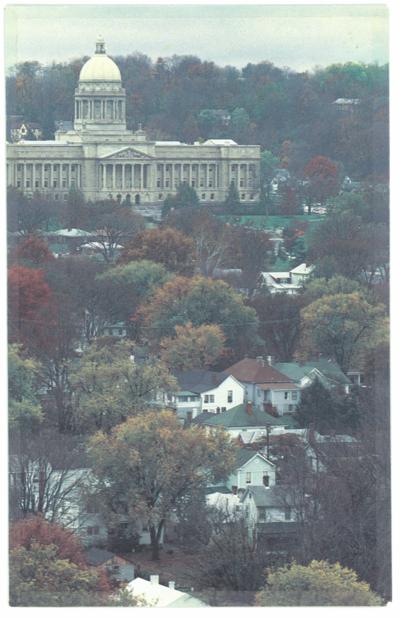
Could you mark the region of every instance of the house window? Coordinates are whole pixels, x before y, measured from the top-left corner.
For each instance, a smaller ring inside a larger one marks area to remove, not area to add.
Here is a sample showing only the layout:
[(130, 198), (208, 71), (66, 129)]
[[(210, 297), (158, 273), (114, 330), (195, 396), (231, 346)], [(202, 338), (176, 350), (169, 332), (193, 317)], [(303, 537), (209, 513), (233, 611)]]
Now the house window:
[(91, 526), (87, 528), (87, 534), (88, 536), (97, 535), (99, 534), (99, 527), (97, 526)]
[(298, 397), (298, 392), (296, 391), (292, 391), (292, 399), (293, 401), (297, 401)]
[(158, 199), (161, 200), (163, 199), (163, 195), (161, 192), (158, 196)]
[(293, 411), (294, 406), (291, 404), (289, 404), (288, 408), (289, 412)]
[(57, 182), (55, 179), (53, 182), (53, 187), (56, 188), (57, 186)]
[(233, 401), (233, 391), (231, 390), (229, 390), (227, 396), (227, 401), (228, 403), (232, 403)]
[(291, 518), (291, 508), (289, 507), (285, 507), (285, 512), (284, 517), (285, 515), (285, 521), (289, 521)]
[(210, 199), (213, 200), (214, 200), (215, 194), (213, 193), (210, 194)]
[(204, 199), (202, 200), (206, 199), (206, 194), (204, 193), (201, 194), (201, 199)]
[(205, 395), (204, 398), (204, 403), (209, 403), (209, 395)]
[(157, 182), (157, 186), (158, 188), (161, 187), (161, 180), (158, 179)]
[(195, 187), (195, 180), (192, 180), (191, 185), (193, 187)]
[(30, 188), (30, 180), (26, 180), (26, 187), (29, 188)]
[(18, 180), (17, 183), (17, 188), (20, 188), (21, 186), (21, 181)]
[(242, 192), (241, 197), (240, 199), (244, 200), (245, 198), (245, 194), (243, 193)]
[(251, 472), (246, 472), (246, 483), (249, 484), (250, 484), (252, 480), (251, 477)]
[(284, 394), (284, 399), (287, 400), (289, 396), (289, 394), (290, 393), (286, 392)]
[(226, 411), (226, 407), (221, 407), (221, 412), (225, 412)]
[(209, 398), (210, 403), (214, 403), (215, 401), (215, 397), (214, 395), (210, 395)]
[(47, 188), (48, 188), (48, 182), (46, 179), (44, 182), (44, 187)]
[(205, 413), (208, 413), (208, 409), (203, 409), (204, 414)]
[(270, 479), (269, 481), (269, 476), (267, 472), (265, 472), (263, 476), (263, 484), (265, 487), (269, 487)]
[(75, 172), (75, 166), (73, 163), (71, 166), (71, 172)]
[(244, 181), (242, 180), (240, 180), (240, 187), (243, 187), (244, 185)]
[(261, 521), (266, 521), (266, 508), (264, 507), (258, 507), (258, 520)]
[(66, 188), (67, 184), (66, 180), (63, 180), (62, 183), (62, 187), (65, 188)]

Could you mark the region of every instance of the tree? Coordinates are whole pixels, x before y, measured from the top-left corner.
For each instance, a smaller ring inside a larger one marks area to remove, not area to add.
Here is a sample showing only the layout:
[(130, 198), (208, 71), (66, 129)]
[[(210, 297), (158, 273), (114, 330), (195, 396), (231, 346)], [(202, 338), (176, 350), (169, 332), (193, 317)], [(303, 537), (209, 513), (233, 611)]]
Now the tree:
[(151, 407), (150, 401), (155, 399), (158, 391), (172, 391), (176, 386), (176, 382), (163, 364), (155, 359), (142, 363), (135, 362), (131, 355), (131, 346), (125, 342), (112, 343), (108, 345), (104, 342), (98, 341), (86, 350), (79, 364), (71, 374), (70, 379), (74, 392), (74, 424), (82, 432), (93, 432), (97, 430), (110, 431), (112, 427), (143, 410)]
[(121, 205), (117, 202), (110, 200), (88, 204), (90, 210), (89, 214), (92, 226), (96, 231), (97, 242), (100, 243), (101, 253), (104, 259), (107, 263), (111, 263), (115, 260), (117, 250), (137, 234), (144, 229), (144, 222), (142, 217), (127, 207)]
[(124, 264), (137, 260), (149, 260), (157, 263), (161, 263), (169, 271), (184, 275), (188, 275), (192, 274), (194, 265), (194, 241), (190, 238), (177, 230), (169, 227), (146, 230), (137, 235), (133, 243), (127, 245), (120, 255), (119, 263)]
[(87, 226), (90, 226), (89, 209), (85, 203), (84, 197), (81, 191), (73, 186), (68, 193), (68, 198), (64, 206), (62, 214), (63, 221), (63, 225), (69, 229), (74, 228), (86, 229)]
[(27, 198), (21, 191), (10, 187), (7, 191), (7, 221), (8, 231), (13, 233), (18, 232), (25, 235), (34, 233), (38, 230), (44, 227), (48, 227), (50, 218), (54, 216), (57, 210), (52, 202), (44, 199), (42, 195), (35, 193), (32, 199)]
[(309, 206), (309, 213), (312, 202), (324, 203), (328, 198), (337, 194), (339, 189), (339, 171), (337, 165), (327, 157), (319, 155), (311, 159), (304, 168), (304, 175), (308, 180), (307, 192), (310, 201)]
[(322, 434), (329, 433), (333, 431), (339, 432), (353, 432), (359, 427), (361, 411), (357, 400), (357, 396), (353, 393), (345, 396), (326, 389), (317, 378), (312, 385), (303, 390), (300, 403), (296, 407), (295, 415), (298, 420), (300, 427), (311, 427)]
[(340, 294), (350, 294), (355, 292), (363, 295), (365, 291), (362, 284), (356, 280), (345, 277), (341, 275), (334, 275), (333, 277), (327, 278), (320, 277), (312, 278), (305, 283), (304, 295), (306, 298), (306, 303), (308, 304), (324, 296)]
[(175, 196), (168, 196), (164, 202), (162, 213), (164, 217), (172, 210), (185, 208), (183, 209), (191, 208), (199, 206), (199, 199), (196, 192), (193, 188), (189, 186), (187, 182), (183, 182), (178, 186), (177, 191)]
[(30, 431), (43, 421), (43, 413), (37, 392), (38, 374), (39, 368), (37, 363), (32, 359), (23, 357), (20, 345), (13, 344), (8, 346), (8, 377), (9, 427), (11, 431), (20, 430)]
[(275, 570), (269, 569), (267, 573), (267, 579), (265, 587), (256, 595), (256, 601), (259, 606), (375, 606), (383, 605), (383, 600), (371, 590), (368, 584), (359, 580), (357, 573), (338, 564), (331, 564), (327, 562), (313, 560), (309, 565), (305, 566), (295, 563)]
[(124, 515), (130, 521), (138, 519), (147, 524), (150, 534), (153, 559), (158, 560), (161, 535), (167, 519), (182, 496), (188, 496), (206, 482), (213, 482), (226, 477), (234, 465), (234, 448), (225, 432), (207, 435), (204, 429), (196, 427), (183, 428), (174, 413), (162, 411), (160, 412), (149, 412), (130, 418), (124, 423), (113, 429), (110, 435), (98, 433), (89, 440), (89, 455), (93, 464), (93, 470), (97, 478), (95, 493), (99, 495), (109, 518), (114, 514)]
[[(64, 523), (68, 521), (76, 527), (79, 523), (76, 512), (71, 507), (71, 501), (76, 498), (76, 492), (82, 488), (87, 480), (88, 474), (86, 469), (77, 472), (77, 463), (83, 459), (83, 450), (80, 437), (62, 434), (47, 421), (43, 423), (37, 430), (31, 431), (27, 428), (23, 431), (11, 434), (10, 441), (10, 509), (11, 518), (15, 520), (35, 515), (43, 515), (49, 522)], [(82, 520), (79, 525), (84, 525)]]
[(194, 327), (190, 322), (181, 326), (175, 326), (175, 336), (171, 338), (166, 337), (160, 341), (161, 359), (170, 369), (183, 371), (195, 368), (209, 368), (223, 355), (225, 338), (222, 330), (219, 326), (211, 324)]
[(234, 268), (242, 268), (242, 284), (243, 288), (247, 289), (250, 297), (252, 296), (259, 282), (260, 272), (264, 270), (267, 266), (268, 261), (271, 259), (272, 245), (269, 234), (263, 231), (245, 228), (239, 226), (231, 231), (229, 242), (229, 253), (226, 259), (225, 263)]
[(95, 569), (84, 568), (66, 559), (57, 558), (57, 547), (53, 545), (42, 545), (38, 543), (32, 543), (30, 550), (22, 546), (12, 550), (10, 554), (10, 606), (86, 606), (106, 604), (104, 592), (109, 590), (108, 582), (104, 574)]
[(9, 269), (8, 276), (8, 304), (9, 338), (12, 341), (27, 344), (37, 340), (42, 341), (45, 335), (45, 324), (43, 318), (43, 314), (49, 307), (52, 300), (52, 296), (50, 288), (44, 278), (43, 271), (22, 266), (14, 266)]
[(240, 210), (240, 200), (238, 191), (233, 181), (230, 184), (228, 191), (228, 194), (224, 202), (224, 205), (227, 211), (234, 213)]
[(139, 309), (138, 313), (143, 319), (143, 331), (152, 342), (157, 341), (162, 337), (173, 336), (175, 326), (184, 324), (190, 321), (195, 327), (206, 324), (216, 324), (221, 327), (226, 338), (226, 343), (236, 354), (241, 356), (260, 342), (257, 336), (258, 321), (254, 310), (244, 305), (243, 298), (225, 283), (221, 281), (197, 277), (190, 279), (182, 277), (177, 277), (156, 290), (149, 302), (145, 304)]
[(200, 553), (199, 560), (197, 567), (200, 581), (203, 587), (220, 591), (234, 591), (236, 600), (247, 605), (251, 602), (254, 592), (259, 589), (263, 582), (263, 570), (274, 562), (274, 558), (266, 551), (255, 532), (249, 530), (248, 523), (241, 513), (231, 512), (226, 508), (208, 508), (207, 520), (210, 537), (208, 542)]
[(363, 280), (370, 285), (378, 272), (384, 281), (388, 279), (389, 248), (389, 234), (387, 225), (382, 223), (376, 224), (363, 222), (360, 216), (346, 210), (331, 213), (316, 229), (311, 239), (308, 255), (309, 260), (317, 262), (319, 275), (331, 277), (339, 274), (348, 278), (358, 278)]
[(30, 267), (36, 268), (55, 259), (52, 253), (49, 249), (47, 242), (35, 234), (33, 234), (25, 237), (21, 240), (12, 254), (12, 259), (21, 264)]
[(299, 346), (299, 353), (309, 357), (318, 354), (333, 358), (346, 373), (349, 369), (350, 365), (365, 348), (371, 335), (377, 327), (384, 316), (385, 311), (383, 305), (371, 305), (358, 291), (350, 294), (339, 294), (324, 296), (310, 304), (301, 311), (302, 331), (302, 339)]
[(301, 321), (301, 310), (305, 305), (305, 300), (302, 295), (292, 296), (284, 294), (260, 294), (249, 301), (249, 305), (256, 310), (259, 321), (259, 335), (266, 343), (267, 352), (282, 362), (291, 360), (296, 349), (300, 335)]
[(32, 516), (14, 523), (10, 528), (9, 541), (9, 546), (11, 550), (21, 547), (30, 550), (35, 543), (43, 546), (52, 545), (55, 549), (55, 556), (59, 559), (68, 560), (79, 566), (86, 566), (86, 561), (82, 545), (78, 537), (71, 531), (58, 524), (49, 522), (42, 516)]
[(266, 190), (267, 196), (269, 199), (270, 188), (270, 184), (274, 176), (275, 171), (279, 166), (279, 158), (275, 156), (272, 152), (268, 150), (261, 151), (260, 162), (260, 178), (261, 184)]
[(129, 320), (135, 313), (140, 304), (144, 302), (154, 293), (156, 289), (164, 284), (169, 278), (165, 268), (162, 264), (144, 260), (127, 263), (110, 268), (96, 277), (96, 281), (99, 290), (98, 305), (98, 311), (105, 319), (112, 323), (124, 320), (129, 326)]

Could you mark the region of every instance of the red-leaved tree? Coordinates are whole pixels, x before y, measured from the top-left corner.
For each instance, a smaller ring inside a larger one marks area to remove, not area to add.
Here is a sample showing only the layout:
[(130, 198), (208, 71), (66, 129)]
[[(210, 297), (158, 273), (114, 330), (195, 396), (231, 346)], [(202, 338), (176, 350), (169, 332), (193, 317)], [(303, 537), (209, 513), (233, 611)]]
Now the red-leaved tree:
[(35, 266), (39, 266), (55, 259), (45, 240), (36, 235), (33, 234), (26, 237), (24, 237), (13, 252), (11, 257), (20, 263), (31, 264)]
[(319, 155), (312, 158), (307, 164), (304, 169), (304, 175), (309, 182), (307, 189), (309, 200), (324, 203), (328, 198), (337, 194), (339, 189), (339, 172), (338, 167), (333, 161), (326, 157)]
[(57, 524), (48, 522), (41, 516), (35, 516), (18, 521), (10, 527), (10, 535), (9, 542), (11, 550), (22, 546), (29, 550), (34, 542), (44, 545), (55, 545), (57, 548), (57, 558), (68, 560), (80, 566), (85, 566), (86, 562), (81, 543), (77, 536), (70, 530), (68, 530)]

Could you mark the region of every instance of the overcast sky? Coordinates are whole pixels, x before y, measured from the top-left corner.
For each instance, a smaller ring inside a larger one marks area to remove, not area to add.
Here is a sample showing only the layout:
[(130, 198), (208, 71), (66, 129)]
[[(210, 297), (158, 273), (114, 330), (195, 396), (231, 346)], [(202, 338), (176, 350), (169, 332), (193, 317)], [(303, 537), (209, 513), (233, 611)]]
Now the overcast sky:
[(298, 71), (337, 62), (355, 61), (384, 63), (388, 61), (388, 22), (386, 8), (381, 5), (282, 6), (210, 5), (194, 6), (170, 5), (76, 5), (9, 6), (6, 10), (6, 67), (25, 60), (37, 60), (43, 63), (68, 60), (93, 53), (95, 39), (100, 32), (106, 40), (108, 54), (115, 56), (138, 52), (146, 54), (154, 60), (161, 56), (193, 54), (221, 65), (229, 64), (241, 68), (249, 62), (271, 61), (278, 66), (287, 66)]

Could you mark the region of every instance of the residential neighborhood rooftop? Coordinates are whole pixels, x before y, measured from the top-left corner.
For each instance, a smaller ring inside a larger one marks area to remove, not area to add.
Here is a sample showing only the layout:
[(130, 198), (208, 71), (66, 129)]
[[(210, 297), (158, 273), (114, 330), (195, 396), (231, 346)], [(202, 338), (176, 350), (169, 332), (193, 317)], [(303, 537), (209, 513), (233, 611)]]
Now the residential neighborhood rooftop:
[[(279, 417), (273, 416), (262, 410), (254, 406), (249, 407), (248, 404), (241, 404), (224, 412), (217, 414), (213, 414), (204, 420), (201, 424), (209, 426), (219, 426), (227, 428), (254, 427), (262, 427), (268, 425), (272, 425), (290, 427), (296, 426), (295, 419), (290, 415), (284, 415)], [(198, 416), (196, 420), (198, 421)]]
[(290, 382), (287, 375), (285, 375), (270, 365), (263, 359), (257, 359), (245, 358), (231, 366), (225, 370), (227, 373), (232, 375), (238, 380), (244, 382), (256, 384), (277, 383), (286, 383)]

